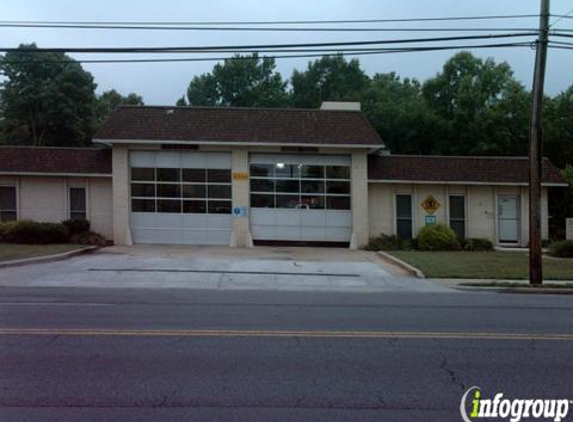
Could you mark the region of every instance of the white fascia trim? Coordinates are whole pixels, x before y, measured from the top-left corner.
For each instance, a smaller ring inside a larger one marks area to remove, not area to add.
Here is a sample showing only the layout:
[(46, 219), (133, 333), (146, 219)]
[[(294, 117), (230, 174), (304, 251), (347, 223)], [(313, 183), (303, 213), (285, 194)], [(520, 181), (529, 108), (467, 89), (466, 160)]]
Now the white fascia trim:
[(37, 172), (0, 172), (0, 176), (42, 176), (65, 177), (94, 177), (107, 178), (107, 177), (111, 178), (113, 174), (103, 174), (81, 173), (59, 173)]
[[(525, 183), (493, 182), (484, 182), (462, 181), (444, 181), (410, 180), (395, 180), (373, 179), (369, 179), (368, 182), (371, 183), (399, 184), (429, 184), (436, 185), (434, 184), (443, 185), (470, 185), (493, 186), (529, 186), (529, 183)], [(570, 185), (563, 183), (542, 183), (542, 187), (566, 187)]]
[(143, 140), (135, 139), (131, 140), (99, 139), (93, 139), (92, 142), (99, 143), (109, 146), (116, 144), (153, 144), (200, 145), (223, 146), (264, 146), (287, 147), (302, 147), (333, 148), (348, 148), (371, 149), (379, 149), (384, 147), (380, 145), (358, 144), (322, 144), (300, 143), (283, 143), (261, 142), (242, 142), (212, 141), (170, 140)]

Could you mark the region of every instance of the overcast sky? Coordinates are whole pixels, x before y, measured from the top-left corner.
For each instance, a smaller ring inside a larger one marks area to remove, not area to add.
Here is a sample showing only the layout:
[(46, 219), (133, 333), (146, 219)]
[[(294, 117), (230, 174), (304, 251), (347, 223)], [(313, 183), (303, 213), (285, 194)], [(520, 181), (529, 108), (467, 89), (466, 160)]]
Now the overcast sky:
[[(105, 21), (222, 21), (375, 19), (485, 15), (534, 14), (539, 12), (539, 0), (484, 0), (474, 1), (452, 0), (404, 0), (400, 1), (378, 0), (296, 0), (285, 1), (259, 0), (157, 1), (137, 0), (102, 0), (86, 2), (77, 0), (0, 0), (0, 20)], [(0, 28), (1, 46), (12, 47), (22, 43), (36, 42), (40, 47), (86, 47), (228, 45), (271, 43), (344, 41), (447, 36), (452, 34), (420, 33), (287, 33), (174, 32), (9, 28)], [(192, 76), (212, 70), (213, 62), (193, 63), (105, 64), (83, 64), (94, 75), (98, 92), (114, 88), (123, 94), (135, 92), (143, 96), (146, 104), (171, 105), (184, 93)], [(361, 64), (369, 75), (394, 71), (403, 77), (413, 77), (424, 80), (436, 74), (453, 51), (442, 52), (412, 53), (360, 57)], [(552, 95), (562, 91), (573, 83), (573, 50), (550, 50), (545, 90)], [(518, 79), (527, 87), (531, 87), (534, 52), (530, 48), (492, 49), (473, 51), (480, 57), (494, 57), (496, 61), (506, 61), (512, 66)], [(448, 25), (460, 27), (537, 27), (537, 19), (455, 22)], [(278, 62), (278, 69), (287, 79), (294, 69), (305, 69), (308, 59), (283, 59)], [(564, 14), (573, 8), (572, 0), (552, 0), (551, 8), (552, 14)], [(573, 19), (562, 19), (555, 27), (573, 29)], [(75, 55), (74, 58), (90, 58), (90, 55)], [(443, 23), (424, 24), (445, 27)], [(419, 22), (410, 26), (419, 27)]]

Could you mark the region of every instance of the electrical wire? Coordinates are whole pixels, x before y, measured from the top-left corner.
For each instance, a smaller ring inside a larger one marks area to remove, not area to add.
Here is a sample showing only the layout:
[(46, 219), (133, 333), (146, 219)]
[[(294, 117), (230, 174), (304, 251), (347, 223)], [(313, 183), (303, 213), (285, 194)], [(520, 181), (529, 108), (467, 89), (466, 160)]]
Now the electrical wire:
[[(357, 50), (329, 52), (325, 54), (318, 51), (311, 51), (307, 54), (279, 55), (266, 55), (258, 56), (259, 59), (265, 59), (269, 58), (274, 59), (306, 58), (330, 56), (355, 56), (400, 53), (440, 51), (464, 49), (502, 48), (515, 47), (531, 47), (531, 43), (527, 42), (520, 43), (503, 43), (493, 44), (471, 45), (436, 46), (424, 47), (386, 48), (377, 49)], [(70, 61), (32, 60), (3, 61), (4, 64), (57, 63), (65, 64), (68, 63), (89, 63), (93, 64), (114, 63), (154, 63), (177, 62), (199, 62), (212, 61), (235, 60), (247, 60), (252, 59), (252, 56), (229, 56), (225, 57), (202, 57), (180, 58), (157, 58), (135, 59), (81, 59)]]
[(52, 21), (18, 20), (8, 20), (0, 21), (0, 24), (43, 24), (66, 25), (166, 25), (255, 25), (289, 25), (298, 24), (309, 25), (332, 24), (376, 23), (424, 22), (430, 22), (476, 20), (489, 20), (512, 19), (537, 18), (538, 14), (517, 14), (513, 15), (493, 15), (471, 16), (436, 17), (414, 18), (382, 19), (329, 20), (303, 20), (281, 21)]
[(333, 42), (288, 44), (254, 45), (218, 46), (153, 47), (94, 47), (88, 48), (84, 47), (76, 48), (72, 47), (26, 48), (13, 48), (4, 47), (0, 48), (0, 52), (38, 53), (42, 52), (61, 53), (107, 53), (111, 54), (118, 53), (166, 53), (195, 52), (199, 51), (206, 52), (210, 52), (220, 50), (232, 50), (237, 52), (246, 51), (250, 51), (267, 48), (281, 48), (285, 49), (290, 48), (335, 47), (392, 44), (401, 44), (471, 40), (498, 39), (522, 37), (537, 35), (535, 31), (531, 33), (520, 33), (498, 34), (444, 37), (400, 39), (365, 41)]

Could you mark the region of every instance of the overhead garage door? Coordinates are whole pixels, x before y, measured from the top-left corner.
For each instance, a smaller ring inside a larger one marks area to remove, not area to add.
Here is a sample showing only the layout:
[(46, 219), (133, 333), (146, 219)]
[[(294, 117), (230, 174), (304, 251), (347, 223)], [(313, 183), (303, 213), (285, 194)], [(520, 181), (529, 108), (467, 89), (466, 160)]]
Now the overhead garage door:
[(130, 151), (130, 189), (131, 201), (130, 226), (134, 243), (160, 244), (229, 244), (232, 230), (231, 203), (231, 161), (229, 153), (203, 153), (183, 151)]
[(251, 232), (254, 240), (350, 242), (352, 227), (350, 184), (350, 156), (251, 154), (250, 162)]

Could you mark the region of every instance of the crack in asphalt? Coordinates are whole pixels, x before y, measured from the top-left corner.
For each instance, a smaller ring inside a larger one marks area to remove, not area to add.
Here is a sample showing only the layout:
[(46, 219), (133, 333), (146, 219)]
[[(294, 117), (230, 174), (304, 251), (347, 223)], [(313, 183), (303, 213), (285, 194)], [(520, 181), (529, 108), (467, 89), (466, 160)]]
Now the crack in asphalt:
[(466, 387), (463, 381), (457, 376), (456, 371), (449, 367), (448, 359), (447, 358), (445, 354), (441, 351), (440, 350), (440, 354), (442, 358), (442, 360), (440, 365), (440, 369), (441, 369), (447, 373), (449, 377), (451, 382), (456, 385), (459, 386), (462, 391), (466, 391)]

